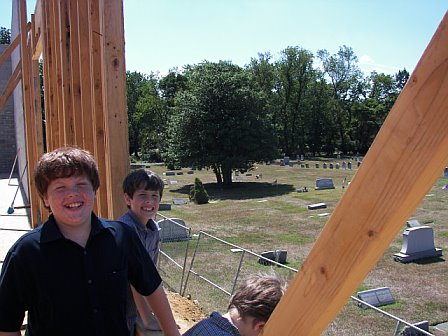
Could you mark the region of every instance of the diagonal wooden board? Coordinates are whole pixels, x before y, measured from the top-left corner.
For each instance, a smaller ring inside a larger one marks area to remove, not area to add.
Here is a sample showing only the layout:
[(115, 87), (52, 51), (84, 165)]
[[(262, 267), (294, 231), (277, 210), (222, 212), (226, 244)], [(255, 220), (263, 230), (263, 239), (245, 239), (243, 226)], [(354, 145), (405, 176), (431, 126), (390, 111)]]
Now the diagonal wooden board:
[(448, 15), (447, 12), (417, 66), (389, 114), (357, 173), (290, 286), (265, 327), (263, 336), (292, 335), (320, 335), (343, 307), (359, 285), (381, 257), (386, 249), (441, 174), (448, 161)]

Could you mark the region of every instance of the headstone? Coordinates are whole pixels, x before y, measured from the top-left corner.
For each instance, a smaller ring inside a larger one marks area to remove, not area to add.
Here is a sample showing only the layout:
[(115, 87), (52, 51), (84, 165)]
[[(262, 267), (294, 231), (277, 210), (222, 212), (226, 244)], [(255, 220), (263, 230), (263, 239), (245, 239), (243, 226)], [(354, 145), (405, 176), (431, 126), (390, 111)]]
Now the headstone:
[[(388, 287), (381, 287), (379, 288), (362, 291), (357, 293), (357, 297), (361, 300), (373, 306), (377, 307), (381, 306), (396, 303)], [(358, 303), (360, 307), (365, 309), (369, 308), (366, 304)]]
[(342, 163), (342, 169), (344, 169), (345, 171), (346, 167), (346, 163), (344, 160)]
[(327, 207), (326, 203), (318, 203), (314, 204), (308, 205), (308, 209), (311, 210), (315, 210), (320, 209), (327, 208)]
[(171, 171), (167, 171), (166, 173), (165, 171), (165, 176), (174, 176), (175, 174), (175, 172)]
[(171, 204), (161, 203), (159, 205), (159, 210), (162, 211), (167, 211), (171, 210)]
[(309, 163), (306, 163), (305, 166), (305, 168), (309, 168)]
[(340, 168), (340, 164), (338, 163), (336, 163), (335, 168), (338, 169)]
[(330, 169), (333, 169), (334, 167), (333, 163), (330, 163), (329, 166)]
[(357, 163), (357, 167), (360, 167), (361, 163), (361, 161), (358, 161)]
[[(425, 335), (425, 334), (409, 326), (406, 326), (403, 330), (401, 334), (405, 336), (421, 336)], [(429, 322), (427, 321), (420, 321), (422, 322), (414, 323), (413, 325), (425, 331), (429, 332)]]
[(285, 166), (285, 163), (283, 159), (280, 159), (280, 166)]
[(323, 178), (321, 179), (316, 179), (316, 185), (315, 189), (317, 190), (334, 189), (335, 189), (335, 187), (331, 178)]
[(285, 156), (283, 159), (285, 165), (289, 165), (290, 160), (289, 156)]
[(325, 163), (323, 163), (323, 168), (326, 169), (327, 168), (327, 164)]
[(340, 159), (341, 157), (339, 153), (337, 156), (337, 159)]
[(186, 199), (178, 198), (174, 198), (172, 201), (174, 205), (180, 205), (187, 204), (188, 202), (188, 200)]
[(433, 258), (442, 256), (442, 249), (438, 248), (435, 248), (434, 241), (434, 235), (432, 227), (426, 226), (419, 226), (417, 227), (407, 228), (403, 233), (403, 238), (402, 247), (399, 253), (394, 253), (394, 260), (400, 262), (405, 263), (420, 259), (429, 258)]
[(417, 227), (421, 226), (421, 225), (417, 219), (411, 219), (407, 221), (406, 224), (408, 228)]
[(183, 175), (183, 173), (184, 172), (180, 171), (175, 174), (179, 175)]
[[(275, 261), (279, 263), (284, 264), (286, 263), (287, 255), (287, 251), (285, 250), (277, 250), (273, 251), (269, 251), (263, 252), (260, 255), (265, 258)], [(258, 262), (259, 263), (263, 265), (270, 265), (273, 263), (271, 263), (267, 260), (259, 257)]]
[(185, 226), (185, 222), (181, 219), (177, 218), (172, 218), (170, 219), (163, 219), (158, 221), (157, 224), (160, 229), (160, 238), (162, 242), (167, 242), (182, 241), (189, 240), (192, 238), (189, 234), (189, 229)]
[(193, 170), (189, 170), (188, 172), (187, 170), (187, 174), (194, 174), (194, 171)]
[(303, 168), (305, 168), (305, 164), (301, 163), (300, 167)]
[(351, 170), (352, 168), (352, 164), (353, 163), (349, 162), (347, 164), (347, 169)]
[(301, 155), (300, 158), (301, 161), (304, 161), (304, 155)]
[(315, 168), (319, 168), (319, 163), (316, 163), (315, 166)]

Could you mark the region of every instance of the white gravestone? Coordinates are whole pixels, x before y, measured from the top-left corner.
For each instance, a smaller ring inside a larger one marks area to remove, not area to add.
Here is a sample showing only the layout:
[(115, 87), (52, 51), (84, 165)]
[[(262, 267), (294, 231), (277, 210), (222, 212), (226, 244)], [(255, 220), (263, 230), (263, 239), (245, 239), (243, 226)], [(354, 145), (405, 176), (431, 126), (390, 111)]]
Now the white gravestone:
[(394, 260), (404, 263), (410, 262), (418, 259), (440, 257), (442, 254), (442, 250), (439, 248), (435, 248), (434, 241), (434, 235), (432, 227), (426, 226), (420, 226), (416, 227), (408, 228), (403, 232), (403, 240), (402, 247), (399, 253), (394, 253)]
[(335, 189), (335, 187), (332, 179), (330, 178), (324, 178), (320, 179), (316, 179), (316, 185), (315, 189), (317, 190), (334, 189)]
[(160, 229), (160, 238), (162, 242), (168, 242), (181, 241), (190, 240), (191, 238), (189, 234), (189, 229), (185, 226), (185, 222), (181, 219), (177, 218), (173, 218), (169, 219), (163, 219), (157, 222)]

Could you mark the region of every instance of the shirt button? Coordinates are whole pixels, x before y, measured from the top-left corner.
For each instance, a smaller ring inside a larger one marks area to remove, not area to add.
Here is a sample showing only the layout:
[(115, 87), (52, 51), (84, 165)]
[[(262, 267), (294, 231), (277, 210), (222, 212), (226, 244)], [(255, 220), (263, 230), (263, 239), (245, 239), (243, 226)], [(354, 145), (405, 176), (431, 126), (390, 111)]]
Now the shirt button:
[(93, 281), (90, 279), (87, 281), (88, 284), (92, 284)]

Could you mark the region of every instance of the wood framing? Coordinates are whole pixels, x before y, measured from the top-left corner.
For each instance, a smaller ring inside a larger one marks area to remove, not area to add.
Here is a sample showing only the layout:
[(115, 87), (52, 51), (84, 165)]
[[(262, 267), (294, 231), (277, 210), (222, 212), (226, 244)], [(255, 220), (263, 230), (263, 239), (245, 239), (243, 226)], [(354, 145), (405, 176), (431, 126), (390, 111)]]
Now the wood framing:
[[(121, 182), (129, 170), (129, 162), (125, 81), (123, 0), (38, 0), (29, 24), (26, 19), (26, 0), (14, 0), (19, 2), (20, 22), (20, 34), (8, 49), (8, 54), (19, 44), (21, 49), (21, 62), (11, 78), (8, 93), (12, 90), (22, 78), (23, 101), (30, 196), (32, 225), (36, 226), (46, 219), (48, 214), (40, 202), (34, 189), (32, 174), (38, 159), (43, 153), (65, 145), (74, 145), (88, 150), (94, 155), (100, 171), (101, 185), (97, 195), (95, 210), (100, 217), (117, 218), (127, 210), (122, 198)], [(43, 91), (45, 115), (44, 126), (42, 129), (41, 88), (39, 70), (39, 59), (42, 63), (43, 73)]]
[(343, 307), (369, 272), (375, 265), (405, 222), (411, 215), (440, 175), (448, 160), (448, 19), (446, 14), (416, 68), (388, 116), (357, 173), (290, 286), (265, 327), (263, 336), (290, 335), (320, 335)]

